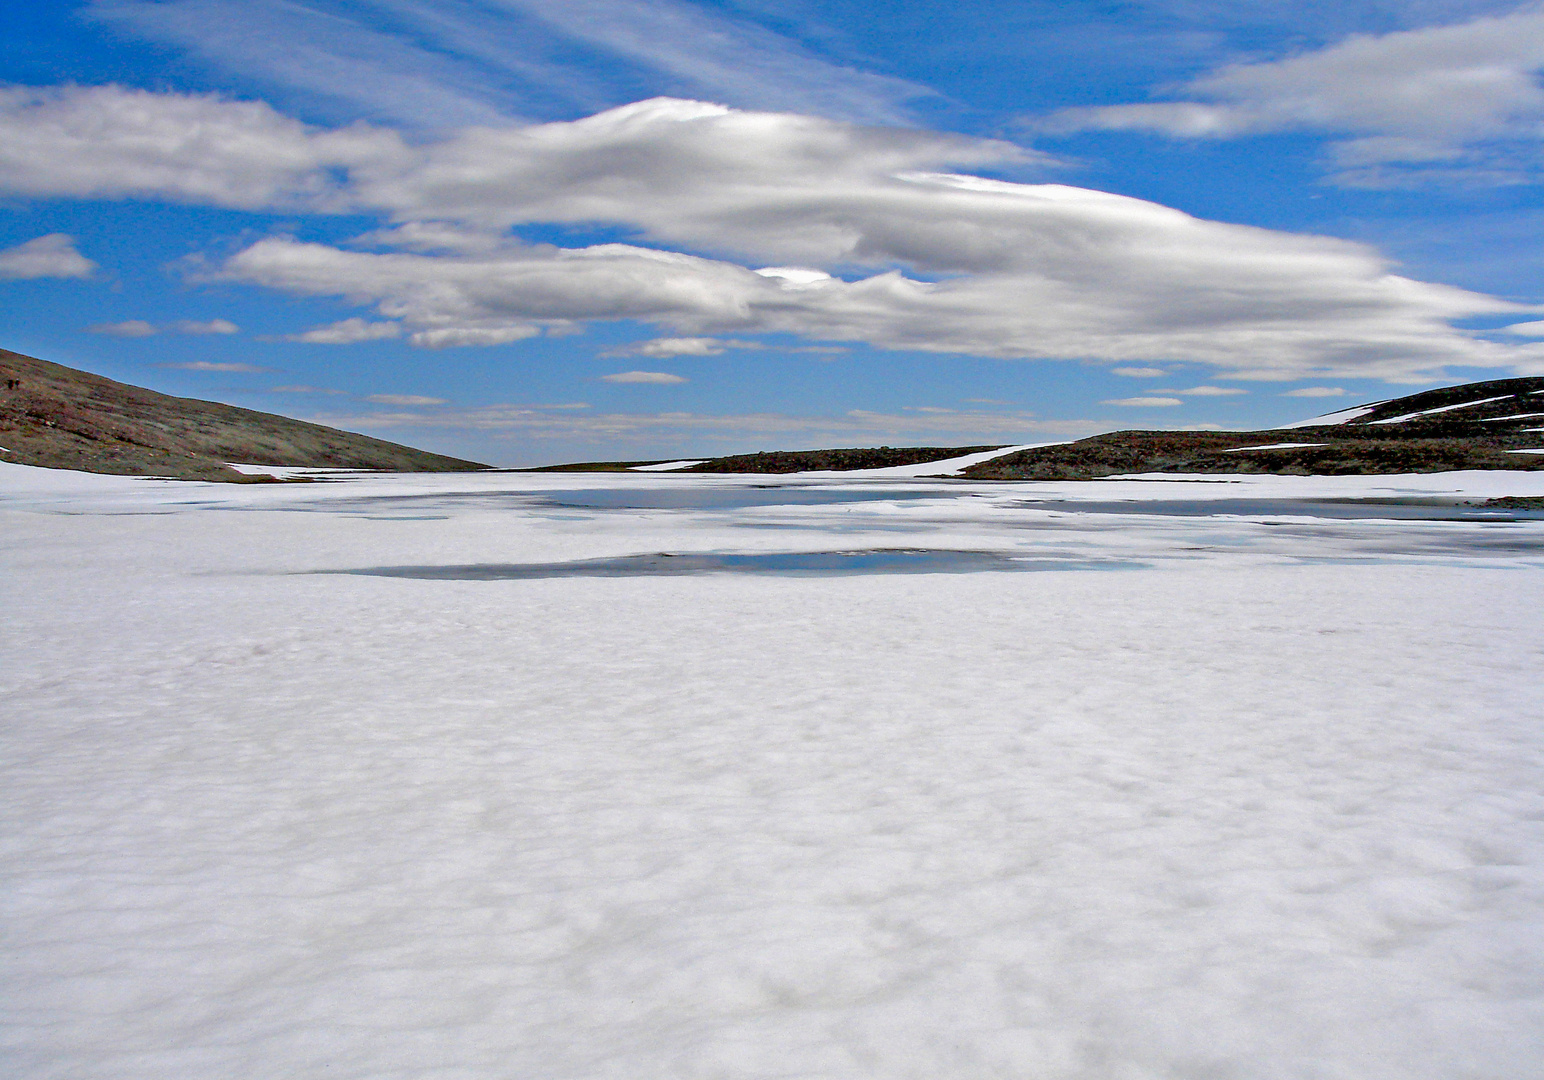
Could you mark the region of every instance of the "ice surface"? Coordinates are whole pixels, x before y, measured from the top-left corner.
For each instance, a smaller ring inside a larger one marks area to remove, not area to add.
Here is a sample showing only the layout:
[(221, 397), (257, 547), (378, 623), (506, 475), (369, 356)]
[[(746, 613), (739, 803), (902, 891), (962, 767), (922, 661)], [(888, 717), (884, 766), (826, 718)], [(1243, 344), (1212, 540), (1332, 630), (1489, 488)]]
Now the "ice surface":
[[(582, 1080), (836, 1078), (1110, 1080), (1533, 1080), (1544, 1076), (1544, 633), (1544, 523), (1526, 514), (1410, 521), (1395, 514), (1544, 491), (1544, 475), (1522, 471), (1366, 477), (1133, 478), (1073, 483), (576, 474), (365, 475), (325, 484), (218, 485), (90, 476), (0, 464), (4, 604), (0, 776), (5, 1075), (33, 1080), (328, 1077)], [(742, 574), (455, 580), (312, 571), (578, 562), (673, 553), (731, 557), (885, 549), (1132, 564), (1123, 572)], [(1333, 499), (1365, 517), (1315, 517)]]

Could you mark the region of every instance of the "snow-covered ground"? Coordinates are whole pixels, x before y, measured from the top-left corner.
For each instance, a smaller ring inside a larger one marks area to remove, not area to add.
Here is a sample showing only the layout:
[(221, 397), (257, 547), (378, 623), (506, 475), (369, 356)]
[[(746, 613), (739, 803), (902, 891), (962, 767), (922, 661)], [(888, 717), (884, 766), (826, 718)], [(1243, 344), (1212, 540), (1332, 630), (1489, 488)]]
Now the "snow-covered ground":
[[(1083, 1080), (1526, 1080), (1544, 1075), (1544, 520), (1473, 516), (1456, 503), (1498, 495), (1544, 495), (1544, 475), (1517, 472), (1369, 478), (1155, 478), (1064, 484), (602, 474), (343, 476), (326, 483), (240, 486), (92, 477), (0, 464), (0, 573), (5, 599), (0, 778), (5, 1076), (89, 1080), (296, 1077), (585, 1080), (856, 1078)], [(313, 571), (547, 563), (652, 553), (880, 550), (1004, 552), (1026, 572), (565, 577), (536, 580), (437, 580)]]

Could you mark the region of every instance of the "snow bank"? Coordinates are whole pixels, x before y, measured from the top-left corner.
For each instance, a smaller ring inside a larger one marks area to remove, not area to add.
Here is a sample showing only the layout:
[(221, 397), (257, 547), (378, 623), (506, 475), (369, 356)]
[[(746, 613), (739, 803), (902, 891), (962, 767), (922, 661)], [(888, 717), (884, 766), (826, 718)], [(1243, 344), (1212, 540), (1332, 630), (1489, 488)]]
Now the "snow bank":
[(649, 465), (635, 466), (628, 471), (639, 472), (665, 472), (682, 470), (696, 465), (703, 464), (707, 459), (686, 459)]

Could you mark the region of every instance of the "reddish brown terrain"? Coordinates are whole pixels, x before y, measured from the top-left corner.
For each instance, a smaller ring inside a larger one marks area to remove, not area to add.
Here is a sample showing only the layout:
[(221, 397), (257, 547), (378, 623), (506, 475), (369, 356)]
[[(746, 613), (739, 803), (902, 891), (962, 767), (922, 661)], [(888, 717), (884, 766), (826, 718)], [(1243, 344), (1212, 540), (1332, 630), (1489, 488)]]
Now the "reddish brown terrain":
[(10, 351), (0, 350), (0, 455), (0, 460), (36, 466), (93, 472), (239, 482), (252, 482), (225, 463), (345, 468), (410, 472), (475, 470), (486, 466), (316, 424), (217, 403), (169, 396)]

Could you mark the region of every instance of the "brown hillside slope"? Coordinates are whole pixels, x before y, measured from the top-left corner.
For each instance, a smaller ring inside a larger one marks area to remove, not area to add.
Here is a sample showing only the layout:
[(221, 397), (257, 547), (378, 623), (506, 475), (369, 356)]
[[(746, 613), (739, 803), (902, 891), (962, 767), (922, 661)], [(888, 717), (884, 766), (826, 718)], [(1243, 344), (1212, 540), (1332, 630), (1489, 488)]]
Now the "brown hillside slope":
[(0, 351), (0, 461), (92, 472), (243, 482), (248, 479), (226, 466), (225, 462), (417, 472), (476, 470), (487, 466), (294, 419), (207, 401), (169, 396), (10, 351)]

